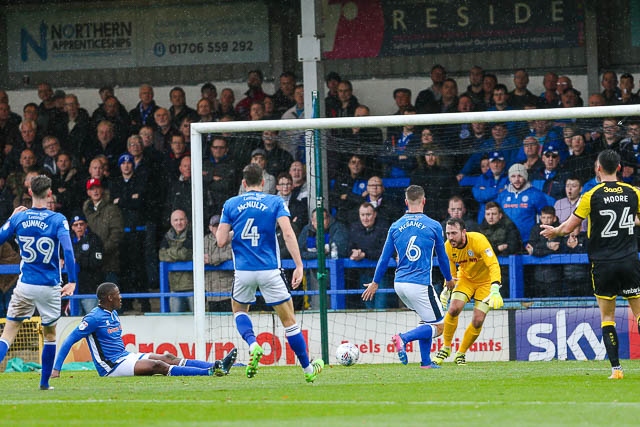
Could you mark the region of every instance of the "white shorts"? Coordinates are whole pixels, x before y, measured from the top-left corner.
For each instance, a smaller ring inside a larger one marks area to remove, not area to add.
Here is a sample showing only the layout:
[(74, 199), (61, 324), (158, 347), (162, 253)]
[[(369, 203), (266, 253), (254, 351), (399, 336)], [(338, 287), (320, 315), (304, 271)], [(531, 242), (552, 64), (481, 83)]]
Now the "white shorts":
[(394, 283), (395, 291), (407, 307), (416, 312), (422, 321), (426, 323), (432, 323), (436, 324), (443, 323), (445, 314), (440, 301), (432, 285), (421, 285), (410, 283)]
[(107, 376), (112, 377), (127, 377), (134, 376), (134, 368), (138, 360), (148, 359), (149, 355), (148, 353), (129, 353), (124, 359), (124, 360), (117, 365)]
[(7, 319), (17, 321), (27, 320), (33, 316), (37, 307), (41, 319), (42, 326), (51, 326), (55, 324), (61, 315), (61, 285), (46, 286), (26, 284), (18, 281), (11, 298), (7, 312)]
[(251, 304), (256, 302), (256, 291), (259, 289), (267, 305), (278, 305), (292, 298), (286, 284), (287, 283), (282, 271), (278, 269), (273, 270), (251, 271), (235, 271), (232, 293), (232, 298), (237, 302), (241, 304)]

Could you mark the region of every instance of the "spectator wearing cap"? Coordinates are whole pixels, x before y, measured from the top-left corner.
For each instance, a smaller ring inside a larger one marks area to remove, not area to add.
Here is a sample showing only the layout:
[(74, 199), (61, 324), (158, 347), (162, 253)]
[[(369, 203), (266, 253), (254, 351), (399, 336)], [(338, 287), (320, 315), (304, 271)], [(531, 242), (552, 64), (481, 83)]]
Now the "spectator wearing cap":
[[(120, 269), (121, 287), (125, 292), (134, 293), (148, 292), (148, 282), (144, 262), (140, 262), (140, 257), (131, 257), (132, 253), (143, 255), (147, 218), (147, 200), (145, 176), (138, 176), (134, 170), (134, 157), (128, 153), (123, 153), (118, 160), (118, 165), (121, 175), (112, 182), (111, 193), (113, 204), (119, 208), (121, 214), (124, 234), (120, 242)], [(147, 312), (151, 311), (149, 299), (138, 298), (142, 311)], [(133, 299), (125, 299), (123, 303), (123, 311), (130, 311), (133, 307)]]
[(120, 243), (123, 237), (123, 226), (122, 217), (119, 208), (104, 197), (104, 189), (100, 179), (92, 178), (86, 182), (86, 187), (88, 198), (83, 205), (83, 212), (92, 231), (98, 235), (103, 243), (103, 264), (102, 269), (105, 281), (107, 281), (119, 284), (120, 262)]
[(565, 192), (565, 183), (568, 175), (560, 168), (560, 150), (558, 145), (551, 144), (544, 147), (542, 158), (544, 167), (537, 170), (532, 174), (531, 181), (532, 185), (546, 194), (550, 196), (555, 200), (563, 199)]
[(79, 300), (82, 310), (82, 314), (86, 314), (96, 307), (98, 302), (95, 295), (98, 286), (104, 282), (103, 261), (103, 243), (99, 236), (92, 231), (88, 226), (87, 220), (81, 212), (77, 212), (72, 216), (70, 221), (71, 227), (71, 239), (73, 246), (76, 264), (79, 268), (77, 279), (78, 284), (77, 292), (82, 295), (88, 295), (89, 298)]
[[(229, 244), (221, 248), (217, 245), (216, 233), (220, 222), (220, 215), (212, 215), (208, 224), (209, 233), (204, 236), (204, 263), (210, 265), (217, 266), (224, 262), (232, 259), (232, 254), (231, 245)], [(208, 292), (221, 294), (225, 293), (230, 294), (233, 284), (234, 274), (232, 270), (220, 270), (210, 271), (205, 271), (205, 291)], [(207, 310), (211, 312), (231, 312), (231, 304), (230, 295), (229, 295), (206, 296), (207, 306)]]
[(524, 165), (520, 164), (514, 164), (509, 169), (508, 175), (509, 179), (509, 184), (506, 189), (499, 194), (495, 200), (504, 212), (515, 224), (518, 229), (524, 245), (528, 242), (531, 230), (536, 223), (540, 214), (545, 206), (554, 206), (555, 200), (543, 193), (532, 185), (528, 180), (528, 174)]
[(263, 148), (266, 154), (266, 166), (265, 168), (270, 175), (277, 176), (283, 172), (287, 172), (294, 159), (290, 152), (280, 147), (279, 142), (278, 133), (275, 131), (264, 131), (262, 134), (262, 147), (258, 148)]
[(475, 184), (472, 189), (473, 198), (479, 203), (478, 223), (482, 222), (484, 218), (484, 209), (486, 202), (495, 201), (498, 196), (505, 188), (509, 182), (508, 176), (506, 172), (506, 164), (504, 154), (500, 151), (492, 151), (489, 155), (489, 170), (478, 177)]
[[(276, 182), (275, 177), (267, 172), (265, 168), (266, 166), (266, 154), (265, 150), (259, 148), (252, 151), (251, 155), (251, 159), (250, 163), (254, 164), (258, 164), (262, 170), (263, 182), (263, 192), (266, 194), (276, 194)], [(243, 194), (247, 191), (241, 183), (238, 191), (238, 195)]]

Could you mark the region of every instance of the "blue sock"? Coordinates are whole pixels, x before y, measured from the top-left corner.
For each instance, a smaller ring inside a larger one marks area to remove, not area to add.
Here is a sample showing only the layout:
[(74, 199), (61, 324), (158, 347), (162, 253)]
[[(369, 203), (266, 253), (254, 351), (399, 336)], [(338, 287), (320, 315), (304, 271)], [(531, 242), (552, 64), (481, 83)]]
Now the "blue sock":
[(184, 366), (189, 367), (195, 367), (203, 369), (207, 369), (213, 366), (215, 364), (208, 362), (199, 360), (191, 359), (185, 359), (185, 361)]
[(240, 312), (235, 315), (235, 321), (238, 332), (249, 346), (256, 342), (256, 338), (253, 329), (252, 321), (251, 320), (247, 313)]
[(210, 374), (209, 369), (204, 369), (196, 367), (180, 366), (172, 365), (169, 370), (167, 376), (209, 376)]
[(405, 343), (417, 340), (424, 339), (428, 339), (432, 338), (433, 333), (432, 324), (423, 324), (415, 328), (402, 334), (401, 333), (401, 337)]
[(9, 344), (6, 340), (2, 339), (0, 339), (0, 363), (3, 361), (7, 353), (9, 348)]
[(426, 366), (430, 365), (432, 361), (431, 362), (430, 354), (432, 343), (432, 338), (427, 339), (419, 339), (418, 341), (421, 354), (421, 366)]
[(307, 346), (301, 331), (300, 327), (296, 324), (295, 324), (285, 329), (285, 334), (288, 342), (300, 362), (303, 369), (310, 365), (309, 357), (307, 351)]
[(40, 386), (48, 388), (49, 386), (49, 381), (52, 371), (55, 357), (56, 349), (56, 341), (52, 342), (44, 342), (42, 354), (42, 361), (41, 377)]

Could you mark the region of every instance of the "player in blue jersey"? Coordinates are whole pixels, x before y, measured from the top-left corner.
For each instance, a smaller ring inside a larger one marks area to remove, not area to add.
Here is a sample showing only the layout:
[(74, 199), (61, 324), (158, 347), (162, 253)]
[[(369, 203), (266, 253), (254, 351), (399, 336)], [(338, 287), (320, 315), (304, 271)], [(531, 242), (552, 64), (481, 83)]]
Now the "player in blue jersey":
[(238, 349), (234, 348), (222, 360), (218, 360), (213, 363), (205, 361), (180, 358), (168, 353), (162, 355), (154, 353), (132, 353), (126, 350), (122, 337), (122, 328), (117, 310), (121, 308), (122, 300), (118, 286), (110, 282), (104, 282), (97, 289), (98, 306), (83, 318), (81, 322), (63, 342), (55, 362), (52, 378), (60, 377), (60, 371), (66, 357), (74, 344), (85, 337), (96, 369), (101, 377), (107, 376), (111, 377), (160, 375), (171, 376), (208, 376), (212, 375), (221, 376), (228, 374), (236, 359)]
[[(51, 179), (43, 174), (32, 178), (29, 193), (32, 197), (32, 208), (28, 209), (23, 206), (17, 207), (0, 230), (0, 245), (15, 236), (20, 249), (21, 261), (20, 268), (21, 272), (7, 311), (7, 322), (0, 338), (0, 362), (4, 359), (23, 322), (33, 316), (36, 308), (40, 314), (43, 328), (44, 343), (41, 360), (42, 364), (40, 390), (50, 390), (49, 382), (56, 351), (56, 323), (61, 314), (61, 297), (73, 295), (76, 284), (76, 272), (73, 249), (70, 237), (68, 222), (64, 216), (46, 209), (48, 198), (52, 196)], [(62, 287), (60, 260), (60, 246), (63, 250), (68, 278), (68, 283)]]
[(420, 185), (410, 185), (405, 192), (405, 200), (408, 210), (405, 215), (391, 225), (371, 283), (365, 284), (366, 289), (361, 297), (366, 301), (372, 300), (387, 269), (389, 261), (396, 252), (398, 259), (394, 282), (394, 289), (405, 305), (416, 312), (420, 318), (419, 326), (407, 332), (394, 335), (392, 339), (401, 362), (407, 365), (406, 343), (418, 340), (421, 356), (421, 369), (440, 368), (431, 361), (430, 354), (432, 339), (442, 334), (444, 311), (432, 283), (432, 259), (435, 251), (440, 269), (449, 287), (454, 285), (445, 248), (442, 228), (440, 224), (423, 213), (425, 202), (425, 191)]
[(234, 258), (235, 275), (232, 293), (232, 309), (238, 332), (249, 346), (250, 358), (246, 368), (246, 375), (250, 378), (255, 376), (263, 351), (256, 339), (252, 322), (248, 314), (250, 304), (255, 303), (257, 288), (261, 291), (266, 303), (274, 308), (284, 327), (287, 340), (300, 362), (307, 382), (313, 382), (324, 367), (324, 362), (320, 359), (310, 361), (307, 351), (307, 345), (300, 327), (296, 321), (291, 296), (287, 288), (286, 280), (281, 270), (279, 248), (276, 236), (276, 226), (280, 227), (287, 248), (296, 266), (292, 278), (292, 286), (295, 290), (300, 284), (303, 276), (302, 262), (295, 234), (291, 225), (289, 211), (281, 197), (262, 193), (264, 182), (261, 168), (256, 163), (244, 167), (242, 184), (247, 192), (229, 199), (224, 204), (221, 220), (216, 236), (218, 246), (222, 247), (231, 241)]

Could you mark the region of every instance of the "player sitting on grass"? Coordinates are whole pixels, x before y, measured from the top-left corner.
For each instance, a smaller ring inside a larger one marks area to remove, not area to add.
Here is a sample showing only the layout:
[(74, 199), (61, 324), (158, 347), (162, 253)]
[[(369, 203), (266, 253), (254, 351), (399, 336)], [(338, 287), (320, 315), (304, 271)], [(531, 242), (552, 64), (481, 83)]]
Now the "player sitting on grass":
[(119, 289), (114, 283), (107, 282), (102, 284), (97, 288), (98, 306), (83, 318), (81, 322), (65, 340), (60, 349), (55, 362), (52, 378), (59, 377), (63, 362), (74, 344), (83, 338), (86, 338), (94, 364), (100, 376), (145, 376), (149, 375), (182, 376), (208, 376), (212, 375), (221, 376), (228, 374), (237, 357), (237, 349), (233, 348), (225, 358), (212, 363), (200, 360), (182, 359), (170, 354), (140, 353), (131, 353), (125, 350), (125, 346), (122, 340), (122, 329), (117, 312), (121, 307), (122, 301)]
[(440, 298), (442, 303), (445, 308), (451, 296), (450, 306), (444, 318), (444, 330), (443, 334), (444, 346), (437, 354), (433, 361), (440, 366), (451, 353), (451, 343), (457, 327), (459, 315), (466, 304), (473, 298), (475, 302), (472, 319), (464, 334), (461, 344), (454, 360), (457, 365), (466, 365), (466, 352), (480, 334), (486, 315), (490, 308), (497, 309), (503, 307), (503, 300), (500, 294), (500, 287), (501, 275), (499, 263), (490, 243), (483, 234), (476, 232), (467, 232), (464, 221), (459, 218), (452, 218), (447, 221), (445, 230), (447, 239), (445, 247), (453, 272), (458, 264), (455, 289), (447, 285), (442, 292)]

